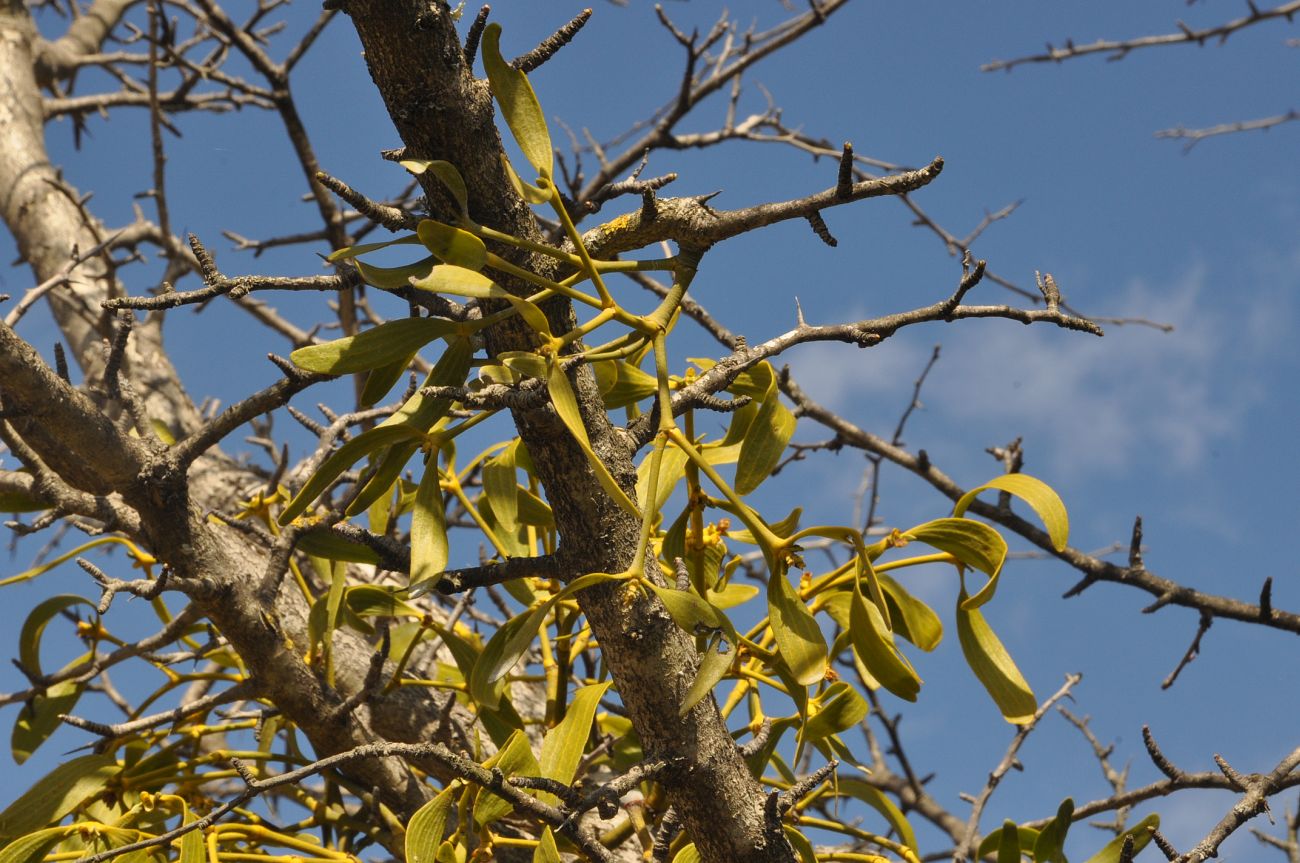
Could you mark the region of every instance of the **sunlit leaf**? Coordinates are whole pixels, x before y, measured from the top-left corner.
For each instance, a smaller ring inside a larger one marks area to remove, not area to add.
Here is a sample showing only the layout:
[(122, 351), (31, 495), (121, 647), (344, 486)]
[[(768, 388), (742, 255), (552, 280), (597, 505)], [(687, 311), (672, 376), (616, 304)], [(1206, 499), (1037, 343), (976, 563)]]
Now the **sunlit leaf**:
[(43, 673), (40, 657), (40, 645), (42, 636), (46, 627), (51, 620), (65, 610), (76, 605), (82, 605), (95, 610), (95, 604), (78, 595), (64, 594), (47, 598), (35, 606), (25, 619), (19, 634), (19, 660), (26, 671), (34, 676), (41, 677)]
[(738, 644), (738, 636), (732, 623), (723, 612), (702, 598), (692, 590), (682, 590), (650, 584), (649, 586), (664, 604), (670, 615), (681, 629), (691, 634), (720, 631), (724, 633), (731, 644)]
[(726, 676), (735, 658), (735, 646), (725, 643), (722, 633), (715, 633), (708, 641), (702, 654), (696, 678), (685, 696), (679, 709), (679, 715), (685, 715), (698, 703)]
[(61, 763), (39, 780), (0, 813), (0, 837), (16, 837), (25, 835), (58, 821), (79, 804), (102, 791), (118, 769), (115, 757), (107, 753), (81, 756)]
[(407, 287), (413, 279), (417, 279), (426, 275), (435, 263), (434, 256), (427, 256), (415, 262), (395, 267), (381, 267), (358, 260), (352, 261), (362, 279), (366, 283), (385, 290), (395, 290)]
[(500, 51), (501, 26), (493, 22), (486, 27), (482, 36), (481, 53), (491, 90), (514, 137), (525, 157), (540, 177), (550, 178), (553, 168), (553, 154), (549, 133), (541, 107), (525, 74), (512, 66), (503, 57)]
[(406, 825), (405, 848), (407, 863), (434, 863), (443, 835), (457, 785), (450, 785), (418, 809)]
[(893, 800), (860, 778), (849, 776), (838, 778), (838, 786), (841, 793), (847, 794), (868, 804), (883, 816), (902, 842), (913, 851), (918, 851), (918, 846), (913, 828)]
[[(563, 719), (554, 727), (547, 732), (543, 740), (539, 757), (540, 775), (568, 785), (573, 783), (587, 741), (590, 736), (593, 719), (601, 699), (613, 682), (605, 682), (581, 687), (575, 691), (568, 705)], [(554, 795), (543, 794), (541, 799), (551, 803), (557, 802)]]
[(410, 285), (420, 290), (480, 299), (504, 299), (511, 295), (505, 289), (480, 272), (450, 263), (432, 267), (423, 277), (411, 280)]
[(977, 496), (985, 490), (1004, 491), (1022, 499), (1032, 507), (1046, 527), (1053, 546), (1057, 551), (1063, 550), (1068, 542), (1069, 528), (1067, 511), (1061, 499), (1051, 487), (1037, 478), (1022, 473), (1002, 475), (966, 493), (955, 504), (953, 513), (954, 517), (961, 517)]
[(1135, 857), (1152, 840), (1151, 828), (1159, 829), (1160, 819), (1158, 814), (1153, 813), (1143, 818), (1140, 822), (1117, 836), (1096, 854), (1089, 858), (1085, 863), (1119, 863), (1125, 838), (1131, 836), (1133, 840), (1133, 853)]
[[(200, 829), (192, 829), (182, 837), (179, 858), (179, 863), (206, 863), (206, 850), (204, 838), (204, 831)], [(192, 824), (197, 820), (194, 814), (187, 805), (184, 810), (183, 824), (187, 825)]]
[(690, 843), (683, 846), (673, 857), (672, 863), (700, 863), (701, 858), (694, 843)]
[(877, 577), (890, 608), (890, 618), (895, 628), (895, 633), (927, 652), (936, 648), (941, 641), (943, 630), (940, 618), (928, 605), (916, 598), (887, 574), (878, 573)]
[(325, 258), (326, 262), (334, 263), (341, 260), (349, 260), (368, 253), (398, 245), (419, 245), (418, 235), (408, 234), (397, 238), (379, 242), (355, 245), (336, 250)]
[(421, 160), (407, 159), (398, 163), (414, 175), (419, 176), (426, 172), (433, 173), (450, 193), (458, 206), (462, 220), (468, 220), (468, 199), (467, 188), (463, 178), (458, 170), (449, 162), (441, 160)]
[(902, 532), (907, 538), (919, 541), (952, 555), (965, 565), (984, 572), (989, 576), (989, 580), (979, 592), (966, 601), (967, 608), (977, 608), (988, 602), (995, 592), (1008, 548), (1005, 540), (996, 530), (981, 522), (959, 518), (943, 518), (924, 523)]
[(767, 597), (770, 623), (780, 654), (801, 686), (809, 686), (821, 680), (825, 675), (827, 664), (827, 646), (819, 625), (806, 605), (799, 597), (784, 574), (774, 572), (769, 579)]
[(741, 446), (734, 486), (736, 493), (743, 496), (752, 492), (768, 477), (779, 462), (795, 430), (796, 418), (781, 402), (775, 390), (762, 405), (749, 427)]
[[(484, 764), (485, 767), (498, 769), (507, 778), (518, 775), (540, 776), (540, 768), (530, 746), (527, 736), (521, 731), (516, 731), (497, 753)], [(502, 798), (484, 789), (479, 792), (479, 798), (474, 810), (474, 821), (482, 827), (507, 814), (513, 809), (513, 804)]]
[(337, 479), (339, 475), (363, 458), (397, 443), (422, 437), (422, 432), (407, 425), (381, 426), (366, 431), (344, 443), (327, 458), (280, 514), (278, 520), (281, 525), (286, 525), (299, 515)]
[(533, 863), (563, 863), (550, 827), (546, 827), (540, 837), (533, 856)]
[(586, 428), (578, 406), (577, 398), (560, 363), (551, 357), (547, 367), (547, 383), (552, 402), (556, 412), (582, 449), (600, 484), (615, 502), (628, 512), (639, 518), (640, 512), (612, 476), (602, 460), (592, 450)]
[(473, 271), (481, 270), (486, 263), (487, 253), (484, 242), (476, 236), (462, 229), (442, 223), (432, 219), (422, 219), (417, 225), (417, 233), (422, 244), (440, 260), (445, 263)]
[(798, 853), (801, 863), (817, 863), (815, 852), (810, 840), (790, 824), (783, 824), (784, 835)]
[(968, 664), (995, 702), (1006, 720), (1015, 724), (1023, 724), (1031, 720), (1038, 706), (1034, 694), (1000, 641), (978, 609), (967, 607), (965, 590), (960, 593), (957, 609), (957, 627), (959, 642)]
[[(11, 737), (11, 752), (16, 763), (21, 765), (36, 751), (61, 724), (60, 715), (71, 713), (85, 688), (85, 683), (72, 679), (59, 682), (48, 687), (44, 692), (33, 697), (24, 704), (15, 722)], [(66, 665), (61, 671), (66, 671), (88, 663), (93, 657), (93, 653), (86, 653)]]
[(661, 510), (684, 475), (688, 458), (685, 452), (674, 446), (664, 448), (658, 476), (658, 486), (653, 500), (649, 500), (649, 483), (652, 452), (647, 454), (637, 468), (636, 499), (644, 506), (649, 507), (656, 512)]
[(821, 703), (820, 707), (809, 719), (800, 730), (800, 739), (807, 742), (813, 742), (856, 726), (866, 717), (869, 711), (869, 706), (863, 697), (849, 684), (841, 680), (832, 684), (819, 696)]
[(22, 836), (0, 849), (0, 863), (39, 863), (54, 846), (76, 828), (70, 827), (52, 827)]
[(1060, 805), (1056, 815), (1041, 831), (1033, 847), (1034, 863), (1066, 863), (1064, 852), (1064, 842), (1073, 819), (1074, 805), (1072, 798), (1066, 798)]
[(909, 664), (898, 651), (879, 611), (874, 604), (865, 599), (855, 584), (850, 599), (850, 633), (855, 652), (872, 677), (893, 694), (908, 701), (915, 701), (919, 693), (921, 681)]
[(430, 342), (455, 332), (459, 325), (439, 317), (403, 317), (335, 341), (299, 348), (288, 356), (300, 368), (328, 374), (349, 374), (377, 368), (398, 361), (406, 360)]
[(436, 454), (432, 454), (419, 484), (412, 512), (411, 533), (411, 562), (410, 579), (412, 583), (436, 582), (437, 577), (445, 570), (449, 557), (449, 547), (445, 517), (445, 508), (440, 485)]
[(556, 600), (552, 598), (537, 608), (528, 610), (512, 618), (504, 624), (493, 635), (477, 660), (468, 680), (469, 694), (474, 701), (492, 707), (497, 705), (501, 693), (492, 685), (505, 676), (522, 657), (538, 633), (548, 612)]
[(512, 441), (501, 452), (484, 462), (482, 472), (483, 489), (492, 505), (492, 510), (499, 525), (508, 533), (514, 533), (518, 525), (518, 487), (516, 479), (516, 457), (517, 441)]

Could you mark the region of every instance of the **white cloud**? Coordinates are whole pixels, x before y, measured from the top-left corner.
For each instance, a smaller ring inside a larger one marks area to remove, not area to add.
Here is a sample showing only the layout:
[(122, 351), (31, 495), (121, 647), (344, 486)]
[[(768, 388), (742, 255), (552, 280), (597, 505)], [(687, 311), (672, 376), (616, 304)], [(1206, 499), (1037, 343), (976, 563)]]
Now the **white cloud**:
[[(1248, 410), (1265, 396), (1251, 372), (1262, 361), (1265, 343), (1277, 344), (1278, 328), (1265, 312), (1239, 320), (1223, 313), (1224, 298), (1210, 295), (1206, 267), (1197, 264), (1167, 287), (1135, 281), (1106, 310), (1117, 316), (1142, 317), (1174, 323), (1176, 330), (1167, 334), (1136, 326), (1110, 327), (1102, 340), (1045, 326), (1020, 327), (1003, 321), (968, 321), (944, 333), (943, 357), (922, 394), (931, 416), (968, 434), (992, 434), (981, 445), (1024, 434), (1037, 458), (1048, 459), (1054, 472), (1121, 471), (1138, 464), (1183, 472), (1197, 468), (1215, 443), (1241, 434)], [(859, 423), (897, 417), (912, 381), (928, 357), (928, 347), (918, 340), (897, 340), (868, 351), (870, 361), (856, 364), (841, 344), (807, 346), (793, 361), (804, 389)], [(867, 411), (863, 405), (888, 395), (889, 411)], [(1253, 338), (1254, 350), (1243, 350), (1240, 340)]]

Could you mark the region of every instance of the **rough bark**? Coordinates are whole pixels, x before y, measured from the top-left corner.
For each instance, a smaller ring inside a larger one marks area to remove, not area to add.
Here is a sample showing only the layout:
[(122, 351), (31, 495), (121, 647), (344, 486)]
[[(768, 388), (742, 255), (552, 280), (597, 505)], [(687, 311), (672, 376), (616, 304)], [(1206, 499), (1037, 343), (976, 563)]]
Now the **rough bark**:
[[(693, 641), (676, 626), (656, 599), (629, 596), (617, 586), (585, 590), (579, 597), (647, 756), (672, 759), (679, 765), (661, 780), (690, 837), (705, 861), (790, 861), (794, 856), (778, 824), (765, 813), (763, 793), (737, 751), (713, 700), (706, 699), (683, 717), (677, 709), (694, 679), (697, 662)], [(446, 4), (403, 0), (356, 0), (345, 5), (363, 44), (370, 71), (410, 158), (445, 159), (458, 167), (468, 184), (471, 215), (476, 221), (529, 239), (542, 239), (533, 214), (516, 195), (501, 165), (502, 150), (486, 81), (473, 77)], [(521, 439), (528, 448), (556, 515), (561, 570), (570, 578), (589, 572), (618, 572), (627, 568), (635, 551), (639, 524), (602, 492), (583, 454), (553, 412), (543, 408), (513, 414)], [(629, 493), (636, 479), (629, 446), (613, 432), (590, 371), (581, 367), (572, 376), (593, 448)], [(531, 348), (524, 331), (499, 327), (487, 336), (491, 352)], [(547, 310), (557, 333), (572, 327), (572, 311), (558, 302)], [(445, 193), (430, 176), (424, 189), (435, 206)], [(521, 267), (546, 268), (548, 262), (510, 254)]]

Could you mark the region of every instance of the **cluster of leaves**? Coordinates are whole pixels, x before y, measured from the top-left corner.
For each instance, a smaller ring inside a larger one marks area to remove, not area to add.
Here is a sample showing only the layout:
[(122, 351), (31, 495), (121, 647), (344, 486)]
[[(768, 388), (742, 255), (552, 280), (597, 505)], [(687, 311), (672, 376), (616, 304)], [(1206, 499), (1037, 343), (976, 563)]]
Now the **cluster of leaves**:
[[(409, 287), (476, 302), (480, 315), (395, 320), (347, 338), (298, 350), (291, 357), (302, 369), (339, 375), (365, 373), (364, 404), (381, 401), (423, 350), (439, 354), (426, 379), (389, 417), (334, 449), (294, 496), (281, 489), (248, 502), (244, 515), (272, 533), (293, 525), (323, 592), (292, 562), (296, 582), (311, 604), (309, 662), (332, 680), (331, 635), (342, 626), (375, 636), (374, 619), (390, 620), (384, 636), (397, 667), (385, 686), (427, 686), (449, 691), (476, 716), (495, 753), (480, 762), (504, 777), (540, 777), (570, 787), (585, 769), (625, 773), (643, 760), (629, 721), (600, 703), (618, 692), (602, 667), (574, 663), (597, 648), (573, 597), (602, 582), (657, 596), (677, 624), (696, 639), (701, 662), (683, 714), (729, 681), (719, 709), (728, 718), (744, 704), (751, 733), (771, 724), (748, 763), (776, 789), (798, 784), (793, 765), (810, 746), (830, 759), (859, 764), (841, 734), (864, 720), (869, 708), (860, 688), (882, 689), (911, 702), (922, 683), (902, 644), (931, 652), (944, 636), (940, 616), (893, 577), (902, 569), (938, 563), (953, 565), (962, 578), (953, 609), (961, 653), (1002, 714), (1010, 723), (1026, 723), (1036, 715), (1036, 698), (981, 612), (998, 587), (1008, 545), (996, 529), (964, 515), (977, 494), (987, 491), (1018, 497), (1037, 513), (1059, 550), (1069, 531), (1064, 505), (1047, 485), (1022, 473), (1000, 476), (959, 499), (950, 515), (868, 542), (861, 529), (830, 525), (801, 527), (799, 508), (778, 520), (767, 520), (747, 501), (777, 466), (796, 426), (768, 362), (751, 365), (727, 384), (731, 417), (726, 433), (714, 439), (697, 432), (693, 408), (675, 418), (671, 394), (711, 368), (705, 359), (672, 374), (667, 345), (699, 256), (688, 248), (666, 259), (596, 260), (589, 255), (552, 178), (552, 146), (540, 106), (525, 75), (502, 59), (494, 24), (483, 33), (482, 49), (491, 89), (535, 179), (529, 182), (510, 171), (524, 200), (551, 208), (569, 243), (567, 250), (520, 239), (471, 220), (465, 183), (453, 165), (439, 161), (403, 163), (414, 173), (433, 172), (460, 207), (455, 225), (425, 218), (412, 236), (340, 250), (368, 283), (382, 288)], [(107, 750), (64, 763), (0, 816), (1, 863), (38, 860), (57, 848), (58, 860), (156, 839), (216, 806), (200, 789), (245, 774), (224, 766), (233, 754), (254, 765), (308, 766), (291, 726), (279, 719), (232, 716), (210, 726), (189, 718), (176, 739), (163, 729), (107, 739)], [(529, 453), (518, 438), (501, 441), (458, 466), (456, 439), (508, 406), (499, 392), (546, 399), (584, 453), (603, 491), (641, 521), (639, 547), (626, 571), (585, 573), (567, 582), (521, 577), (504, 584), (518, 608), (486, 641), (463, 623), (422, 613), (413, 599), (437, 586), (449, 564), (447, 505), (462, 509), (501, 560), (553, 553), (560, 539)], [(324, 804), (290, 787), (283, 792), (310, 812), (302, 824), (273, 826), (247, 810), (242, 825), (204, 824), (175, 840), (186, 863), (222, 846), (248, 860), (275, 845), (311, 860), (346, 860), (372, 830), (338, 801)], [(465, 861), (470, 848), (532, 842), (539, 862), (561, 859), (550, 828), (531, 841), (495, 831), (513, 804), (478, 783), (454, 778), (405, 826), (409, 860)], [(861, 779), (845, 775), (802, 796), (787, 819), (787, 834), (808, 863), (816, 857), (801, 829), (834, 829), (911, 861), (918, 859), (913, 829), (893, 802)], [(652, 446), (639, 465), (634, 497), (621, 488), (591, 446), (570, 375), (578, 363), (593, 368), (606, 409), (658, 416)], [(349, 583), (348, 563), (379, 563), (372, 548), (320, 529), (315, 503), (360, 464), (363, 470), (340, 509), (382, 537), (409, 523), (410, 581), (404, 589)], [(73, 674), (94, 656), (94, 645), (61, 682), (30, 701), (13, 733), (16, 758), (26, 758), (71, 709), (89, 677)], [(1064, 811), (1041, 832), (1005, 828), (979, 850), (1005, 860), (1058, 861), (1071, 813)], [(654, 311), (638, 315), (620, 304), (604, 282), (607, 275), (627, 271), (667, 271), (673, 287)], [(815, 817), (815, 804), (837, 797), (854, 798), (878, 810), (887, 827), (879, 834)], [(39, 642), (47, 621), (84, 598), (58, 596), (34, 610), (22, 632), (22, 663), (39, 679)], [(518, 317), (533, 332), (534, 349), (480, 357), (484, 329)], [(526, 678), (532, 664), (541, 665), (547, 696), (545, 717), (523, 715), (512, 700), (511, 681)], [(488, 250), (488, 241), (552, 258), (566, 277), (552, 278), (520, 268)], [(845, 562), (819, 574), (806, 569), (801, 542), (828, 540), (847, 551)], [(554, 334), (542, 304), (558, 296), (592, 313), (568, 333)], [(386, 246), (421, 246), (429, 256), (404, 267), (376, 267), (363, 257)], [(738, 579), (745, 556), (736, 549), (754, 549), (764, 562), (765, 610), (750, 610), (761, 589)], [(407, 675), (408, 660), (431, 643), (446, 648), (432, 678)], [(238, 656), (218, 650), (202, 654), (223, 666), (216, 678), (234, 683), (245, 679)], [(258, 748), (235, 753), (222, 744), (227, 734), (253, 731)], [(196, 677), (163, 670), (168, 679), (139, 710)], [(494, 277), (533, 285), (530, 297), (510, 293)], [(857, 687), (831, 669), (842, 656), (857, 673)], [(113, 640), (97, 619), (83, 625), (94, 641)], [(589, 348), (589, 336), (609, 327), (620, 334)], [(325, 828), (321, 844), (302, 837), (307, 825)], [(194, 623), (184, 641), (198, 651), (201, 627)], [(593, 732), (616, 743), (592, 753)], [(547, 727), (535, 753), (529, 725)], [(684, 844), (672, 859), (689, 862), (695, 850)], [(161, 599), (153, 600), (164, 625), (173, 621)], [(131, 852), (138, 857), (166, 854), (156, 845)], [(925, 554), (899, 553), (915, 543), (928, 547)], [(156, 562), (133, 549), (145, 569)], [(73, 824), (55, 826), (75, 809)]]

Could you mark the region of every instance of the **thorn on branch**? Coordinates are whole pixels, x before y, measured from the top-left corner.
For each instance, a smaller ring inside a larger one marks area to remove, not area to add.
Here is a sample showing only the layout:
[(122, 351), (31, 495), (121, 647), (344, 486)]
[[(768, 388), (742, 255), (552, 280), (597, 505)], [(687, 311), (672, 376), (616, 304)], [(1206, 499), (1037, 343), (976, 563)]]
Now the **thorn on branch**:
[(1172, 764), (1159, 748), (1149, 727), (1145, 724), (1142, 729), (1143, 740), (1148, 753), (1153, 763), (1166, 777), (1176, 782), (1182, 781), (1185, 777), (1185, 773)]
[(570, 42), (588, 21), (592, 14), (592, 8), (586, 8), (571, 20), (560, 28), (531, 51), (515, 59), (511, 64), (516, 69), (525, 73), (531, 72), (551, 58), (559, 50)]
[(850, 197), (852, 193), (854, 156), (852, 142), (846, 141), (843, 146), (840, 159), (836, 189), (836, 197), (842, 200)]
[(743, 744), (738, 745), (737, 749), (742, 759), (750, 757), (758, 753), (765, 745), (769, 738), (772, 727), (772, 720), (766, 716), (752, 739)]
[(1164, 835), (1160, 833), (1158, 829), (1153, 826), (1147, 828), (1152, 840), (1165, 856), (1167, 860), (1171, 863), (1179, 858), (1180, 854)]
[(833, 759), (816, 771), (793, 785), (785, 791), (779, 793), (777, 805), (778, 814), (783, 815), (791, 810), (801, 799), (809, 794), (819, 786), (837, 767), (839, 762)]
[(61, 342), (56, 341), (53, 346), (56, 372), (61, 379), (66, 383), (71, 383), (68, 364), (65, 351)]
[(317, 171), (314, 176), (317, 181), (336, 194), (359, 212), (363, 216), (393, 232), (405, 229), (413, 229), (418, 221), (398, 208), (380, 204), (353, 189), (343, 181), (323, 171)]
[(1236, 791), (1244, 793), (1249, 790), (1247, 789), (1248, 780), (1235, 770), (1221, 755), (1216, 753), (1213, 757), (1216, 764), (1225, 777)]
[(653, 863), (667, 863), (672, 842), (680, 830), (680, 820), (675, 808), (670, 807), (662, 817), (654, 836), (651, 859)]
[(1132, 863), (1134, 854), (1134, 836), (1130, 833), (1125, 836), (1121, 849), (1118, 863)]
[(1190, 646), (1176, 667), (1162, 683), (1161, 688), (1167, 690), (1173, 685), (1184, 668), (1199, 655), (1201, 639), (1213, 623), (1213, 615), (1206, 610), (1202, 610), (1197, 630)]
[(1144, 570), (1144, 563), (1142, 555), (1143, 527), (1142, 516), (1136, 515), (1131, 536), (1128, 560), (1130, 570), (1139, 572)]
[(1261, 590), (1259, 602), (1259, 615), (1260, 619), (1267, 622), (1273, 618), (1273, 610), (1271, 602), (1272, 581), (1272, 577), (1270, 576), (1265, 579)]
[(248, 788), (253, 789), (257, 787), (259, 781), (257, 777), (243, 760), (232, 755), (229, 759), (230, 764), (235, 770)]
[(820, 211), (813, 211), (807, 215), (807, 219), (814, 233), (827, 245), (831, 247), (835, 247), (839, 244), (836, 239), (830, 232), (822, 216)]
[(489, 5), (484, 5), (479, 10), (467, 33), (463, 51), (464, 59), (466, 66), (473, 66), (481, 37), (491, 10)]

